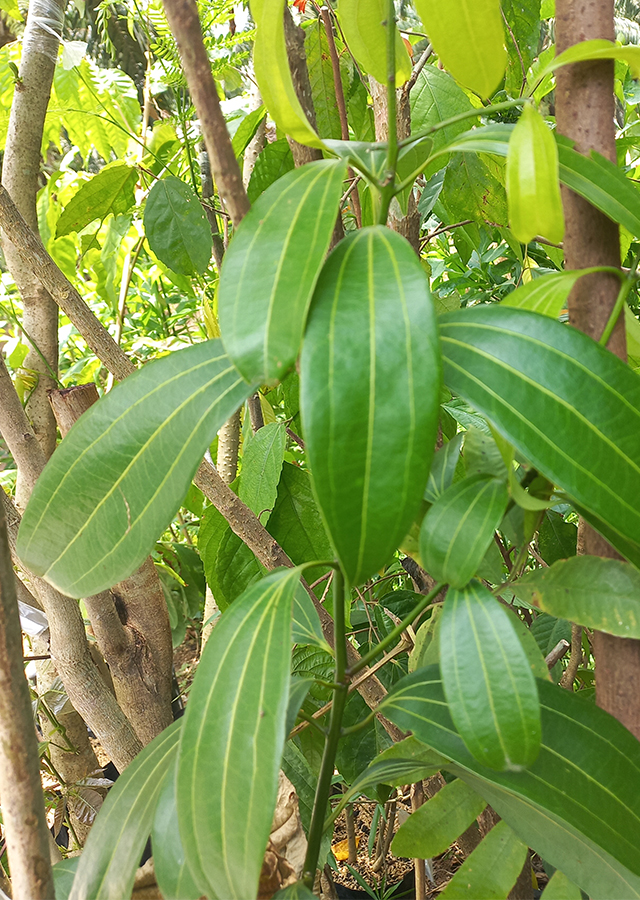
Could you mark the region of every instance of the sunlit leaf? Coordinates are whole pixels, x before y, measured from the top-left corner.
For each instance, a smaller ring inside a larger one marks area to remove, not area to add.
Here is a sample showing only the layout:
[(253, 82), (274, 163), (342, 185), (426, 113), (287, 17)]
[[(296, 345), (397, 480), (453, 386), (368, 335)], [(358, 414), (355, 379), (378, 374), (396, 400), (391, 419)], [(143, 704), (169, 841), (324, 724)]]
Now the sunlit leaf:
[[(386, 51), (387, 30), (386, 25), (388, 3), (384, 0), (338, 0), (338, 16), (341, 27), (350, 50), (364, 70), (382, 84), (387, 84)], [(396, 86), (400, 87), (411, 75), (411, 61), (406, 48), (398, 31), (394, 27), (396, 47)]]
[(88, 181), (83, 183), (66, 206), (57, 222), (56, 237), (80, 231), (96, 219), (104, 220), (110, 214), (116, 216), (128, 212), (135, 203), (135, 188), (138, 178), (137, 169), (118, 162), (106, 166)]
[(476, 898), (507, 898), (521, 871), (527, 856), (527, 847), (509, 827), (505, 821), (498, 822), (464, 862), (439, 896), (446, 900), (476, 900)]

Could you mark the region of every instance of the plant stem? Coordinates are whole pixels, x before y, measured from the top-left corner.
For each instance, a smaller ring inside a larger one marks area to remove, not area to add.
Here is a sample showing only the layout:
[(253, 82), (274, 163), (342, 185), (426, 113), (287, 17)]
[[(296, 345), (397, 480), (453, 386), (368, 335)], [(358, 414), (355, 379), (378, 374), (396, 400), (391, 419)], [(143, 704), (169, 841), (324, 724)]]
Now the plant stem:
[(392, 631), (381, 641), (352, 666), (348, 670), (347, 674), (351, 677), (367, 666), (389, 646), (394, 643), (406, 628), (413, 623), (416, 618), (426, 607), (432, 603), (435, 598), (442, 590), (445, 585), (438, 583), (434, 587)]
[(345, 589), (344, 576), (341, 569), (336, 569), (334, 577), (335, 661), (335, 677), (336, 685), (328, 734), (326, 738), (323, 756), (315, 796), (312, 817), (308, 837), (308, 845), (303, 874), (303, 880), (312, 890), (324, 827), (325, 814), (330, 792), (337, 747), (340, 736), (343, 714), (348, 694), (348, 681), (346, 672), (345, 601)]
[(387, 156), (384, 182), (381, 186), (380, 199), (380, 212), (378, 220), (379, 224), (385, 225), (388, 217), (389, 207), (395, 192), (395, 181), (398, 156), (397, 115), (396, 106), (396, 94), (395, 13), (394, 0), (387, 0), (386, 33), (387, 67), (387, 106), (388, 128)]
[(638, 256), (636, 256), (633, 263), (629, 274), (623, 282), (618, 293), (614, 306), (611, 312), (599, 341), (601, 345), (606, 347), (614, 328), (623, 309), (630, 291), (637, 278), (636, 270), (638, 263)]

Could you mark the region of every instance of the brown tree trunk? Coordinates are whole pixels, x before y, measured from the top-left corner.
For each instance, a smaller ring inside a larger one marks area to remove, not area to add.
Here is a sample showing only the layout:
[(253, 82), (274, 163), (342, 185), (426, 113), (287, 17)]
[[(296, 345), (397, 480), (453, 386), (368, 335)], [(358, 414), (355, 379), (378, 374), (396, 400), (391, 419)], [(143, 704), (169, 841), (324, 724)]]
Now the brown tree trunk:
[[(613, 61), (582, 62), (561, 68), (557, 73), (556, 113), (559, 132), (575, 141), (576, 149), (586, 154), (593, 149), (615, 163), (616, 159), (614, 122)], [(596, 633), (593, 638), (596, 663), (596, 695), (598, 704), (617, 718), (640, 739), (640, 641)], [(562, 187), (566, 226), (564, 244), (566, 269), (603, 265), (618, 267), (621, 263), (618, 226), (584, 200)], [(614, 39), (614, 0), (556, 0), (557, 53), (585, 39)], [(598, 340), (604, 329), (615, 302), (619, 288), (619, 279), (607, 274), (594, 274), (579, 280), (569, 299), (569, 316), (571, 324)], [(615, 550), (589, 526), (584, 527), (585, 553), (619, 559)], [(609, 350), (626, 360), (624, 316), (620, 315), (608, 344)]]
[[(56, 32), (62, 33), (63, 0), (31, 0), (23, 42), (20, 82), (16, 86), (10, 117), (3, 163), (2, 181), (27, 222), (37, 233), (36, 195), (39, 187), (42, 135), (59, 44)], [(27, 412), (37, 438), (46, 457), (52, 455), (56, 441), (56, 426), (47, 399), (46, 391), (55, 385), (58, 350), (58, 321), (57, 306), (29, 266), (25, 264), (5, 233), (3, 237), (3, 246), (8, 267), (19, 289), (23, 303), (22, 325), (28, 341), (32, 344), (24, 364), (38, 373), (38, 383), (27, 403)], [(18, 494), (19, 507), (23, 505), (22, 489), (19, 481)]]

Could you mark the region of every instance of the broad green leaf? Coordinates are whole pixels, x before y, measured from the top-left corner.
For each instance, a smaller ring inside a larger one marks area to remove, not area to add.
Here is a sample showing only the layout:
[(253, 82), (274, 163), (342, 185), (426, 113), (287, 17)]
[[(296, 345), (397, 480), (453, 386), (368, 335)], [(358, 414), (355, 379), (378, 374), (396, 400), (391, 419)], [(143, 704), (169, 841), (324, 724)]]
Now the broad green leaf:
[(464, 434), (460, 433), (445, 444), (435, 454), (431, 468), (424, 497), (426, 501), (434, 502), (451, 486), (459, 459)]
[(640, 47), (634, 46), (625, 46), (603, 39), (595, 39), (580, 42), (571, 46), (566, 50), (554, 57), (552, 61), (542, 70), (536, 73), (536, 82), (540, 81), (547, 75), (566, 65), (589, 60), (596, 60), (611, 59), (620, 60), (628, 64), (635, 78), (640, 78)]
[(175, 722), (144, 748), (112, 787), (92, 827), (80, 859), (69, 900), (120, 900), (131, 895), (136, 871), (146, 842), (150, 833), (157, 803), (166, 775), (171, 769), (176, 757), (181, 730), (179, 722)]
[(541, 20), (540, 11), (540, 0), (502, 0), (501, 6), (508, 26), (505, 31), (505, 36), (508, 54), (508, 61), (505, 76), (505, 89), (508, 95), (515, 97), (519, 96), (526, 81), (527, 71), (539, 52)]
[(507, 203), (504, 182), (505, 163), (500, 159), (496, 159), (484, 153), (476, 154), (465, 153), (453, 156), (447, 168), (443, 188), (439, 200), (443, 203), (453, 222), (466, 221), (470, 219), (477, 224), (489, 223), (500, 226), (506, 226), (508, 221)]
[(317, 773), (312, 770), (308, 760), (296, 743), (292, 740), (288, 740), (284, 747), (281, 765), (285, 774), (294, 785), (298, 796), (300, 816), (304, 829), (308, 832), (311, 820), (317, 783)]
[(69, 857), (53, 864), (52, 871), (54, 882), (55, 900), (68, 900), (72, 887), (74, 878), (80, 861), (80, 857)]
[(444, 66), (462, 84), (478, 93), (481, 97), (488, 98), (498, 86), (504, 74), (507, 60), (499, 0), (450, 0), (446, 4), (435, 0), (415, 0), (415, 6), (433, 46)]
[(306, 590), (300, 585), (296, 591), (294, 598), (292, 639), (294, 643), (314, 645), (331, 652), (331, 648), (324, 637), (318, 613)]
[(431, 858), (445, 852), (456, 839), (466, 830), (485, 808), (486, 802), (462, 780), (458, 779), (446, 785), (424, 804), (412, 813), (397, 831), (392, 844), (392, 851), (395, 856), (424, 859)]
[(285, 730), (287, 736), (293, 728), (301, 708), (313, 683), (313, 679), (295, 676), (291, 676)]
[[(296, 565), (314, 561), (322, 561), (333, 559), (335, 555), (323, 524), (321, 515), (314, 497), (309, 473), (289, 463), (284, 463), (275, 507), (268, 521), (268, 530)], [(307, 569), (305, 576), (311, 583), (328, 571), (324, 566)]]
[(559, 170), (557, 144), (544, 120), (531, 104), (526, 104), (509, 141), (506, 172), (506, 183), (509, 211), (509, 223), (514, 236), (522, 243), (527, 244), (538, 234), (552, 242), (561, 242), (564, 236), (564, 219), (559, 184)]
[(308, 121), (296, 94), (289, 66), (285, 42), (283, 17), (285, 0), (251, 0), (250, 6), (253, 18), (257, 26), (253, 57), (256, 78), (266, 107), (279, 128), (300, 143), (314, 147), (323, 147), (322, 142)]
[(531, 628), (527, 627), (514, 609), (507, 610), (512, 625), (521, 644), (527, 660), (530, 669), (535, 678), (541, 678), (547, 680), (550, 678), (549, 671), (540, 648), (532, 632)]
[(445, 900), (476, 900), (481, 897), (490, 900), (506, 900), (521, 871), (527, 856), (527, 847), (508, 826), (505, 821), (497, 823), (456, 872), (440, 896)]
[(522, 769), (536, 760), (540, 747), (540, 712), (536, 683), (526, 655), (508, 613), (477, 580), (461, 591), (450, 588), (445, 601), (439, 627), (440, 661), (444, 689), (452, 718), (466, 745), (475, 758), (491, 768), (501, 771)]
[[(387, 84), (386, 50), (387, 26), (386, 28), (387, 8), (386, 0), (338, 0), (338, 16), (341, 28), (348, 45), (355, 58), (365, 71), (382, 84)], [(411, 61), (403, 41), (394, 24), (396, 59), (396, 87), (400, 87), (410, 78), (412, 68)]]
[[(352, 784), (382, 752), (392, 745), (391, 739), (379, 721), (370, 718), (366, 724), (353, 733), (342, 736), (336, 752), (335, 765), (347, 784)], [(347, 729), (359, 725), (366, 719), (370, 711), (362, 696), (354, 691), (348, 697), (343, 716), (343, 728)]]
[(561, 640), (571, 641), (571, 623), (564, 619), (559, 619), (545, 613), (543, 613), (535, 617), (530, 628), (530, 632), (537, 644), (542, 654), (546, 657)]
[(198, 889), (209, 897), (241, 900), (255, 896), (276, 800), (279, 768), (285, 739), (285, 722), (288, 700), (292, 601), (300, 570), (277, 570), (252, 587), (224, 613), (207, 642), (192, 687), (182, 729), (177, 772), (177, 802), (179, 827), (187, 861)]
[(175, 762), (167, 773), (158, 799), (152, 825), (151, 836), (155, 876), (164, 900), (199, 900), (201, 894), (194, 883), (187, 864), (178, 827), (176, 795), (176, 766)]
[(425, 516), (420, 533), (420, 555), (426, 569), (437, 581), (461, 588), (469, 582), (477, 570), (502, 519), (508, 502), (506, 481), (482, 475), (468, 477), (449, 487), (434, 503)]
[(253, 110), (247, 114), (238, 127), (232, 139), (232, 144), (235, 155), (238, 157), (242, 156), (247, 147), (255, 135), (260, 125), (266, 116), (266, 108), (261, 104), (257, 109)]
[(627, 638), (640, 638), (640, 573), (635, 567), (621, 561), (590, 556), (575, 556), (570, 559), (562, 560), (549, 567), (531, 571), (510, 585), (516, 596), (535, 606), (542, 611), (597, 630)]
[(541, 900), (581, 900), (582, 896), (580, 889), (563, 874), (560, 870), (556, 870), (541, 894)]
[(575, 522), (566, 521), (563, 516), (552, 510), (548, 510), (539, 528), (537, 544), (539, 552), (542, 558), (549, 566), (561, 559), (565, 559), (576, 555), (577, 537), (577, 526)]
[(346, 168), (343, 162), (321, 160), (306, 165), (281, 178), (260, 197), (242, 221), (225, 254), (220, 279), (218, 306), (221, 330), (225, 347), (242, 375), (253, 380), (272, 383), (282, 379), (297, 358), (310, 302), (334, 229)]
[(271, 423), (259, 429), (245, 446), (242, 461), (242, 473), (240, 481), (239, 498), (250, 508), (263, 524), (267, 521), (276, 501), (278, 484), (281, 474), (286, 444), (286, 431), (283, 423)]
[(65, 437), (40, 477), (23, 517), (18, 539), (18, 554), (28, 568), (70, 596), (81, 597), (104, 590), (131, 574), (151, 551), (153, 544), (180, 507), (202, 457), (219, 428), (254, 390), (238, 375), (218, 341), (207, 341), (179, 351), (145, 365), (93, 405)]
[(301, 404), (307, 454), (311, 463), (315, 490), (327, 527), (350, 584), (359, 584), (386, 563), (414, 520), (426, 485), (437, 424), (440, 383), (440, 373), (435, 316), (425, 274), (408, 243), (391, 230), (378, 226), (361, 230), (342, 241), (328, 259), (317, 286), (301, 357)]
[(304, 882), (297, 882), (289, 886), (280, 890), (273, 896), (273, 900), (316, 900), (316, 898), (312, 891), (306, 886)]
[(319, 137), (338, 140), (342, 137), (340, 116), (336, 99), (336, 88), (326, 32), (323, 23), (319, 18), (311, 21), (305, 31), (305, 50), (314, 110), (316, 115), (316, 126)]
[(578, 280), (585, 275), (603, 270), (599, 266), (585, 269), (564, 271), (545, 275), (535, 279), (511, 292), (501, 302), (502, 306), (507, 306), (525, 309), (555, 318), (557, 318), (566, 306), (570, 292)]
[(268, 142), (256, 160), (247, 189), (247, 193), (251, 204), (255, 203), (260, 196), (277, 181), (295, 168), (292, 151), (286, 138), (282, 138), (270, 143)]
[(414, 648), (409, 654), (408, 671), (412, 672), (429, 665), (439, 663), (439, 636), (438, 629), (442, 606), (435, 607), (429, 619), (421, 624), (417, 632)]
[[(469, 98), (449, 74), (431, 65), (426, 65), (420, 73), (410, 95), (411, 109), (411, 126), (414, 133), (424, 132), (450, 118), (470, 111), (473, 107)], [(432, 153), (451, 142), (459, 134), (469, 127), (469, 121), (465, 120), (445, 126), (432, 134)], [(425, 178), (447, 163), (446, 157), (441, 157), (425, 170)]]
[(524, 841), (552, 865), (558, 867), (595, 900), (627, 900), (640, 897), (640, 858), (637, 852), (640, 835), (640, 744), (622, 725), (605, 712), (574, 694), (545, 681), (537, 681), (541, 704), (543, 740), (540, 755), (530, 768), (519, 772), (496, 772), (479, 764), (466, 749), (453, 724), (444, 697), (438, 669), (434, 666), (403, 678), (381, 703), (379, 710), (404, 730), (411, 730), (418, 739), (453, 761), (446, 767), (473, 787)]
[(88, 181), (83, 183), (67, 205), (58, 220), (56, 228), (56, 238), (74, 232), (79, 232), (96, 219), (104, 220), (110, 214), (117, 216), (127, 212), (135, 205), (135, 188), (138, 178), (137, 169), (118, 162), (106, 166)]
[[(210, 556), (206, 560), (206, 570), (210, 586), (220, 609), (224, 611), (233, 602), (251, 585), (260, 579), (265, 571), (248, 546), (226, 525), (218, 546), (213, 564), (212, 565)], [(213, 565), (215, 571), (210, 570)]]
[(189, 276), (195, 273), (203, 274), (208, 267), (212, 251), (212, 238), (210, 225), (199, 200), (190, 186), (174, 176), (168, 176), (153, 185), (146, 202), (144, 220), (145, 233), (152, 251), (168, 267), (179, 274)]
[(640, 447), (636, 438), (640, 424), (640, 379), (623, 362), (588, 337), (549, 318), (522, 310), (497, 307), (477, 307), (439, 317), (447, 387), (470, 402), (492, 422), (498, 431), (546, 477), (569, 493), (585, 517), (629, 560), (640, 563), (640, 512), (634, 498), (640, 493)]

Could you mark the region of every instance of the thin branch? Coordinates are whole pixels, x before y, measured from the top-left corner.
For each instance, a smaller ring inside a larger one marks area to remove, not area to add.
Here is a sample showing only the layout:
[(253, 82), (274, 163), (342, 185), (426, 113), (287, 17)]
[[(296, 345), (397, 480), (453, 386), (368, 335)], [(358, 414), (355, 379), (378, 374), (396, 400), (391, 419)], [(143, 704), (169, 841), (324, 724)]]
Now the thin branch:
[(569, 661), (560, 681), (560, 686), (571, 691), (572, 690), (577, 671), (582, 662), (582, 641), (583, 627), (572, 622), (571, 631), (571, 648)]

